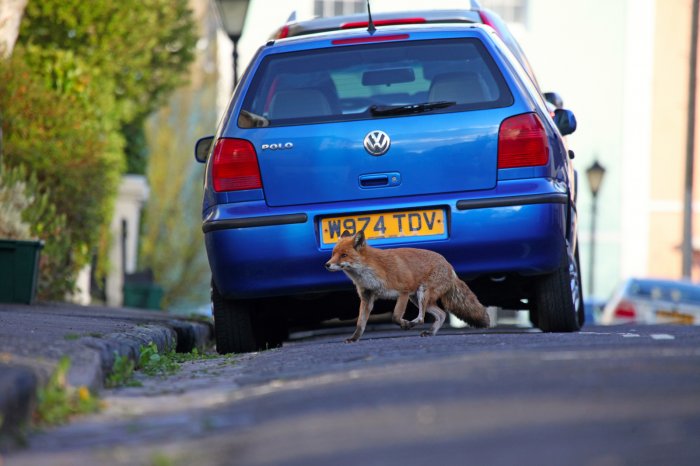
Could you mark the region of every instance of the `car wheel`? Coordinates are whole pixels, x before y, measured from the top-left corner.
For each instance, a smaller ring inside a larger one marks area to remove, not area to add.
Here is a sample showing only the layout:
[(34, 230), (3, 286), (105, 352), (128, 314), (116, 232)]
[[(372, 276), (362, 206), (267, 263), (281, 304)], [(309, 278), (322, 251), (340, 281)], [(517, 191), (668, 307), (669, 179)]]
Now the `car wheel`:
[(578, 289), (578, 293), (575, 293), (572, 287), (572, 298), (576, 300), (576, 294), (578, 295), (578, 299), (577, 312), (578, 319), (579, 329), (583, 327), (585, 323), (586, 319), (583, 295), (583, 288), (582, 284), (581, 271), (578, 246), (575, 253), (576, 277), (576, 281)]
[(259, 350), (265, 350), (280, 347), (289, 335), (289, 330), (284, 313), (280, 312), (275, 309), (269, 309), (269, 306), (256, 306), (254, 312), (251, 316), (255, 338)]
[(288, 336), (288, 328), (282, 315), (266, 308), (260, 302), (253, 300), (232, 300), (224, 298), (212, 282), (211, 294), (214, 316), (215, 338), (217, 350), (220, 354), (239, 353), (270, 349), (281, 346), (283, 342)]
[(539, 320), (537, 312), (537, 310), (531, 308), (529, 314), (529, 319), (533, 327), (539, 328)]
[(211, 296), (213, 308), (215, 337), (217, 352), (221, 354), (249, 352), (254, 351), (258, 349), (255, 339), (254, 330), (251, 315), (251, 303), (243, 301), (229, 300), (222, 297), (213, 283), (212, 286)]
[(574, 332), (580, 329), (579, 309), (581, 309), (581, 298), (580, 277), (578, 265), (575, 255), (570, 249), (568, 243), (562, 258), (562, 264), (557, 270), (540, 278), (536, 284), (534, 305), (538, 327), (544, 332)]

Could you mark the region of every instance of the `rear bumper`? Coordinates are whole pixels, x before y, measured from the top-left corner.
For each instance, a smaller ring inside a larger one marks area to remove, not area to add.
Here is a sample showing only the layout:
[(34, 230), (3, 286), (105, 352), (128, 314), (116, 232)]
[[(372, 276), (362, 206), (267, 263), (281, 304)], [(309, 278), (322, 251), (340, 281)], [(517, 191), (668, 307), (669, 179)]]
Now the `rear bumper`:
[(448, 195), (385, 199), (373, 201), (351, 202), (283, 208), (268, 208), (263, 201), (221, 205), (207, 212), (203, 225), (206, 246), (213, 277), (221, 293), (228, 298), (251, 298), (346, 290), (353, 286), (343, 273), (330, 273), (323, 266), (330, 256), (330, 248), (321, 246), (318, 224), (321, 217), (384, 210), (400, 210), (422, 208), (444, 208), (449, 219), (448, 238), (439, 240), (419, 241), (403, 238), (392, 242), (389, 247), (406, 246), (430, 249), (443, 254), (462, 277), (475, 277), (480, 275), (511, 273), (526, 275), (535, 275), (550, 272), (560, 264), (562, 238), (566, 236), (568, 217), (568, 195), (556, 181), (538, 179), (503, 182), (485, 198), (483, 193), (455, 193)]

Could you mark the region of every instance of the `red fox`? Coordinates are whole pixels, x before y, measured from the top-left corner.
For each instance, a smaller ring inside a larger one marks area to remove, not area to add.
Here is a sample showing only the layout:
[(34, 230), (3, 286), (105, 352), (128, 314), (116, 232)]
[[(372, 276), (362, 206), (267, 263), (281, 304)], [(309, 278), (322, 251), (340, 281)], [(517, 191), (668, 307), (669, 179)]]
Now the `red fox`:
[[(446, 312), (437, 305), (439, 299), (445, 309), (474, 327), (484, 328), (490, 325), (489, 315), (484, 307), (465, 283), (458, 278), (452, 267), (442, 255), (429, 250), (410, 248), (402, 248), (383, 250), (368, 246), (363, 231), (355, 235), (342, 237), (335, 246), (330, 259), (324, 266), (330, 271), (343, 271), (355, 284), (360, 300), (360, 307), (355, 333), (345, 342), (349, 343), (359, 340), (362, 335), (376, 299), (397, 299), (392, 318), (393, 322), (406, 330), (424, 322), (425, 312), (430, 313), (436, 320), (429, 331), (422, 332), (420, 336), (431, 336), (436, 334), (446, 320)], [(403, 318), (409, 298), (418, 307), (419, 313), (415, 320), (409, 321)]]

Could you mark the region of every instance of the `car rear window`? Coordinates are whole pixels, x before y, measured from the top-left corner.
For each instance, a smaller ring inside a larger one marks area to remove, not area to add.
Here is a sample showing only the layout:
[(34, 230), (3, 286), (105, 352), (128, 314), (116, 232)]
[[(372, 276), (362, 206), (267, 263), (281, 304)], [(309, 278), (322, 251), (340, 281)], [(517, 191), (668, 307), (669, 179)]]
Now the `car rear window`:
[(640, 297), (650, 299), (666, 301), (700, 304), (700, 287), (689, 284), (679, 283), (637, 281), (633, 281), (630, 285), (629, 292), (631, 296)]
[(443, 112), (454, 112), (506, 107), (512, 105), (513, 97), (500, 71), (479, 39), (457, 39), (390, 42), (318, 49), (300, 52), (273, 54), (266, 57), (257, 70), (242, 106), (238, 119), (239, 128), (297, 125)]

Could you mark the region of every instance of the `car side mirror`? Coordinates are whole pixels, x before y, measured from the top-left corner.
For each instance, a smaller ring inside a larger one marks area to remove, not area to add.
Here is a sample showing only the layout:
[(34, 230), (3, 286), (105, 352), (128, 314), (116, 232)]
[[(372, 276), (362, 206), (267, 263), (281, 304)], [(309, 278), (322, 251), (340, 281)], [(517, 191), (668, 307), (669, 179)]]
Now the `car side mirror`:
[(562, 136), (565, 136), (571, 134), (576, 130), (577, 126), (577, 122), (575, 116), (572, 111), (565, 109), (556, 109), (554, 112), (553, 120), (560, 132)]
[(214, 140), (214, 136), (209, 136), (198, 139), (195, 145), (195, 153), (194, 153), (196, 161), (201, 163), (205, 163), (208, 155), (211, 149), (212, 144)]

